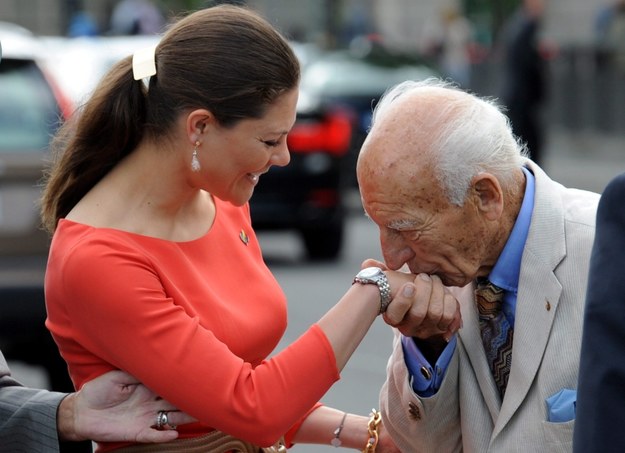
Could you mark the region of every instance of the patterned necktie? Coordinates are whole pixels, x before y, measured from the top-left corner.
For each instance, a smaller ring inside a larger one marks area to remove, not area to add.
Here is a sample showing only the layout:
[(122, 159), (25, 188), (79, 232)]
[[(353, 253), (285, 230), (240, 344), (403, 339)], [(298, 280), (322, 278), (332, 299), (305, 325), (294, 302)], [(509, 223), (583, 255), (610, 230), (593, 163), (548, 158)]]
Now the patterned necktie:
[(511, 362), (513, 330), (509, 324), (502, 310), (502, 302), (504, 291), (487, 280), (478, 280), (475, 293), (479, 316), (479, 321), (482, 339), (489, 365), (502, 399), (505, 393), (509, 375)]

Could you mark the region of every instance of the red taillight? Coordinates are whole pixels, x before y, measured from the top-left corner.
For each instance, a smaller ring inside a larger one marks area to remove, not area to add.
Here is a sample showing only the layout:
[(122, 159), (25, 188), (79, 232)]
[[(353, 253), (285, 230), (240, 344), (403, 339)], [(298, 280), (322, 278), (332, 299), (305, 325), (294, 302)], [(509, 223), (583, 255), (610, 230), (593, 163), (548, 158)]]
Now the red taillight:
[(287, 143), (290, 151), (301, 153), (324, 151), (337, 156), (341, 156), (347, 153), (351, 142), (352, 126), (352, 121), (350, 116), (346, 112), (340, 111), (335, 111), (327, 114), (322, 121), (314, 120), (302, 120), (297, 122), (287, 137)]
[(310, 193), (308, 199), (314, 206), (326, 208), (330, 208), (339, 205), (340, 201), (339, 193), (337, 189), (318, 189), (320, 190), (315, 190)]

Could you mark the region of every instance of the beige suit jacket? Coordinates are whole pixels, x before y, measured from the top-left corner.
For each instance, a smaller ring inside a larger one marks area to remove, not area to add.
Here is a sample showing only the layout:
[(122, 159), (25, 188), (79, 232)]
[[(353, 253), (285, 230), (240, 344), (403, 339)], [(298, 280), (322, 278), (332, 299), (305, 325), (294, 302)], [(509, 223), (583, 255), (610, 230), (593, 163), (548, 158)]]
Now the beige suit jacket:
[(511, 372), (504, 401), (500, 402), (494, 381), (488, 367), (481, 340), (473, 293), (473, 284), (453, 290), (461, 305), (463, 328), (459, 331), (457, 346), (439, 391), (433, 397), (421, 398), (412, 390), (399, 336), (396, 331), (393, 350), (387, 369), (387, 379), (380, 393), (380, 405), (384, 423), (402, 451), (411, 453), (490, 452), (554, 453), (571, 451), (574, 421), (559, 423), (548, 422), (545, 399), (562, 389), (576, 389), (585, 295), (590, 254), (594, 237), (596, 211), (599, 195), (574, 189), (568, 189), (550, 179), (538, 166), (529, 161), (525, 164), (536, 177), (535, 201), (530, 228), (522, 259), (515, 319)]

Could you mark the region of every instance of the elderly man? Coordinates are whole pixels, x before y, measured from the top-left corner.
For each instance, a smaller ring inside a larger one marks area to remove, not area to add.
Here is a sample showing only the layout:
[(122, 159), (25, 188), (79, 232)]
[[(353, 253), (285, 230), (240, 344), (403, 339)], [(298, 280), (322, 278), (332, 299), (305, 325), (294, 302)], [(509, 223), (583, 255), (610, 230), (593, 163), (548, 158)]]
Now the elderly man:
[[(356, 169), (365, 211), (379, 227), (383, 255), (388, 268), (399, 269), (405, 265), (418, 276), (415, 281), (417, 302), (403, 320), (386, 320), (397, 327), (393, 353), (388, 366), (388, 376), (379, 397), (384, 424), (403, 452), (571, 452), (575, 393), (577, 383), (583, 312), (590, 253), (593, 241), (598, 194), (566, 188), (550, 179), (540, 167), (526, 157), (526, 152), (512, 134), (508, 120), (494, 102), (467, 93), (438, 80), (402, 83), (387, 93), (376, 107), (372, 128), (362, 148)], [(447, 331), (459, 303), (463, 326), (455, 336)]]

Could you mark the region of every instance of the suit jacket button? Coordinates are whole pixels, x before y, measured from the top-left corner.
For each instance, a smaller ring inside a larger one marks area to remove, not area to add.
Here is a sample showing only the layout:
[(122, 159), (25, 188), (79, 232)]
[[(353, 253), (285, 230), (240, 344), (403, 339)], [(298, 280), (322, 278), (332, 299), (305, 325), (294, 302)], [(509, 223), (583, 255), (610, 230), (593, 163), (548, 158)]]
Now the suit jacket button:
[(410, 417), (414, 420), (419, 420), (421, 419), (420, 410), (418, 406), (413, 402), (409, 402), (409, 411)]

